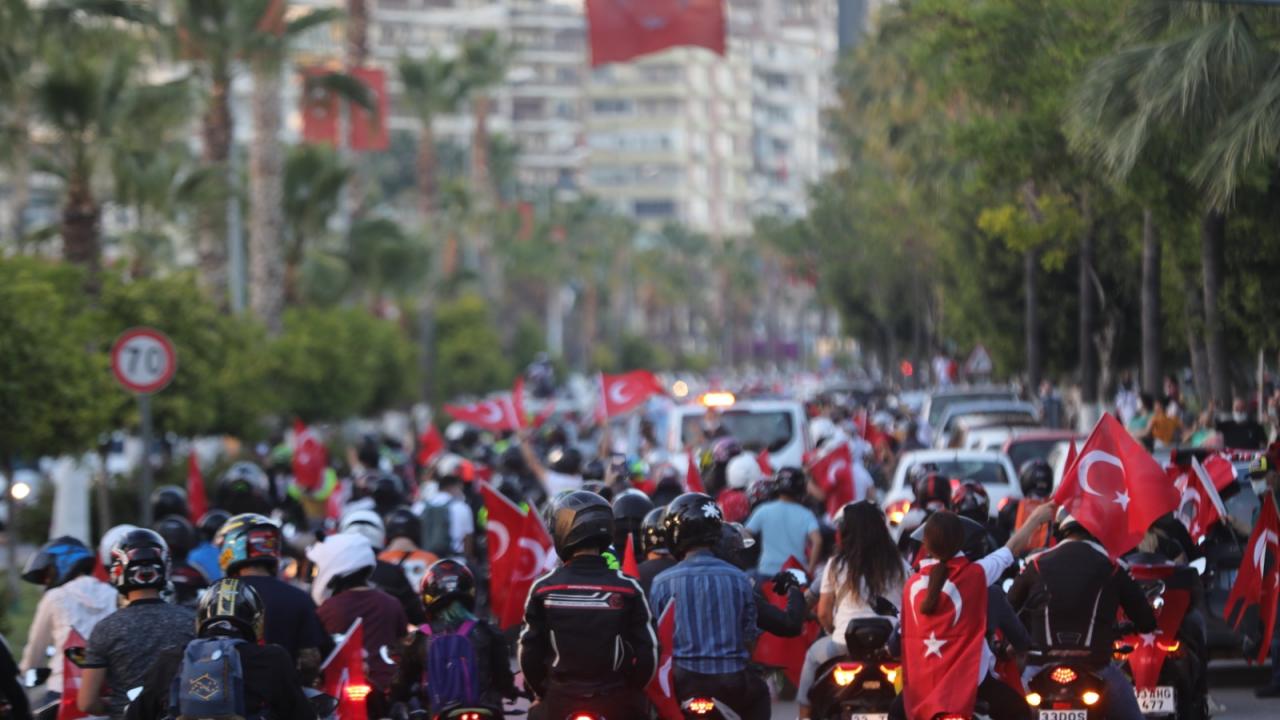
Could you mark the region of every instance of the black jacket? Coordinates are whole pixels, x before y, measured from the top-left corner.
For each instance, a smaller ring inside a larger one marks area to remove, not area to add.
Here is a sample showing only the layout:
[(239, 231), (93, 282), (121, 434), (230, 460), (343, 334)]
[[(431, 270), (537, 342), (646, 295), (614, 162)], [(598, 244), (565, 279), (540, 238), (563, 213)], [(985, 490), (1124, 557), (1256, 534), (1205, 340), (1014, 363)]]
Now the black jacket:
[[(501, 710), (503, 697), (515, 698), (517, 693), (511, 668), (507, 642), (504, 636), (484, 621), (477, 621), (468, 634), (476, 661), (477, 685), (479, 689), (479, 704)], [(426, 635), (421, 632), (414, 632), (406, 641), (406, 646), (392, 686), (392, 699), (405, 702), (415, 699), (422, 708), (428, 707), (425, 684), (425, 671), (427, 651)], [(445, 632), (444, 626), (433, 626), (433, 632)]]
[(426, 621), (425, 613), (420, 600), (415, 590), (410, 584), (403, 568), (396, 564), (377, 559), (376, 566), (370, 577), (370, 584), (397, 599), (405, 610), (406, 615), (412, 625), (420, 625)]
[(654, 578), (659, 574), (667, 569), (674, 567), (677, 563), (676, 559), (670, 555), (663, 555), (656, 558), (646, 560), (638, 565), (639, 577), (639, 582), (647, 597), (651, 589)]
[(1118, 608), (1143, 634), (1156, 629), (1156, 618), (1143, 592), (1124, 567), (1113, 563), (1102, 548), (1094, 543), (1077, 540), (1060, 543), (1054, 548), (1034, 556), (1009, 590), (1009, 600), (1030, 632), (1034, 648), (1055, 651), (1058, 655), (1086, 654), (1096, 661), (1106, 661), (1112, 656)]
[[(316, 717), (313, 707), (304, 694), (290, 655), (278, 645), (237, 644), (244, 678), (246, 707), (250, 717), (264, 717), (276, 720), (310, 720)], [(180, 668), (185, 647), (169, 649), (158, 656), (147, 675), (141, 695), (130, 704), (125, 715), (126, 720), (157, 720), (168, 717), (169, 694), (173, 679)]]
[(779, 608), (771, 603), (764, 594), (762, 584), (758, 582), (754, 584), (757, 613), (756, 625), (763, 631), (781, 637), (797, 637), (802, 632), (808, 612), (803, 589), (796, 587), (790, 587), (787, 592), (787, 604), (785, 609)]
[(580, 556), (537, 580), (532, 587), (526, 604), (524, 622), (519, 642), (519, 664), (528, 687), (543, 698), (551, 685), (568, 694), (579, 692), (589, 694), (613, 687), (643, 688), (652, 677), (656, 664), (656, 640), (646, 597), (636, 581), (608, 567), (604, 559), (597, 556)]

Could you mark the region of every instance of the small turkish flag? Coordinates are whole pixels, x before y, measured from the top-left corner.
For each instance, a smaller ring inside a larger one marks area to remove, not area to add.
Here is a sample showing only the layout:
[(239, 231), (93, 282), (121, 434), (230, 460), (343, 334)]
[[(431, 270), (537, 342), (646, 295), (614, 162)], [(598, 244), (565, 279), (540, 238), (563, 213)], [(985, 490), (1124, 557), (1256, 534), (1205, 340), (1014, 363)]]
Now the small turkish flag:
[(1076, 461), (1066, 470), (1053, 502), (1066, 508), (1107, 550), (1114, 560), (1137, 545), (1153, 522), (1178, 506), (1178, 493), (1164, 471), (1141, 445), (1133, 439), (1114, 416), (1104, 413), (1082, 447)]
[(1210, 475), (1207, 470), (1197, 459), (1193, 457), (1191, 472), (1185, 475), (1185, 487), (1179, 488), (1180, 498), (1177, 514), (1187, 528), (1188, 532), (1196, 543), (1200, 542), (1214, 523), (1224, 520), (1227, 516), (1227, 511)]
[(904, 585), (902, 620), (902, 644), (905, 708), (909, 718), (932, 718), (940, 714), (968, 717), (973, 714), (977, 691), (975, 669), (980, 666), (985, 638), (988, 593), (985, 574), (980, 566), (960, 556), (948, 561), (949, 572), (933, 615), (926, 614), (920, 607), (928, 593), (929, 575), (934, 563), (927, 561)]
[(444, 405), (444, 411), (459, 421), (481, 428), (497, 432), (520, 429), (521, 425), (511, 396), (496, 398), (466, 405)]
[(87, 645), (85, 640), (73, 626), (69, 631), (62, 648), (64, 654), (61, 660), (63, 664), (63, 689), (56, 720), (76, 720), (89, 716), (78, 709), (76, 700), (81, 681), (83, 670), (65, 657), (65, 650), (72, 648), (83, 648)]
[[(1246, 545), (1237, 577), (1224, 606), (1224, 617), (1228, 620), (1238, 611), (1234, 627), (1238, 628), (1246, 609), (1251, 605), (1257, 604), (1263, 628), (1257, 656), (1254, 660), (1260, 665), (1266, 661), (1276, 622), (1277, 604), (1277, 593), (1280, 588), (1280, 519), (1272, 493), (1265, 493), (1262, 497), (1262, 507), (1258, 520)], [(1269, 551), (1272, 555), (1269, 563), (1267, 556)]]
[(518, 506), (487, 483), (479, 483), (480, 491), (487, 513), (486, 527), (490, 565), (491, 591), (491, 608), (502, 630), (519, 625), (523, 617), (524, 603), (534, 579), (543, 571), (552, 548), (551, 540), (536, 514)]
[(705, 493), (705, 488), (702, 481), (697, 463), (692, 449), (687, 451), (686, 490), (688, 492)]
[(769, 450), (765, 447), (756, 457), (756, 462), (761, 472), (766, 476), (771, 476), (774, 474), (774, 470), (772, 466)]
[(726, 32), (724, 0), (587, 0), (586, 6), (592, 67), (614, 62), (622, 62), (677, 46), (700, 46), (721, 55), (725, 55), (725, 38)]
[(675, 627), (675, 606), (678, 599), (672, 599), (665, 608), (658, 622), (657, 636), (659, 651), (659, 662), (654, 676), (646, 687), (645, 692), (657, 711), (659, 717), (663, 720), (683, 720), (683, 714), (675, 694), (673, 654)]
[(625, 543), (625, 548), (623, 552), (623, 560), (621, 564), (621, 569), (623, 573), (629, 577), (636, 579), (640, 577), (635, 547), (635, 543), (629, 534)]
[(201, 472), (197, 455), (193, 446), (188, 458), (188, 471), (186, 483), (190, 521), (196, 523), (208, 511), (208, 504), (204, 481)]
[(429, 423), (427, 430), (423, 432), (419, 439), (419, 448), (417, 456), (417, 461), (419, 465), (424, 467), (430, 464), (445, 447), (445, 443), (434, 423)]
[(840, 442), (810, 465), (810, 473), (816, 485), (825, 493), (827, 516), (834, 517), (843, 506), (854, 499), (853, 455), (850, 445), (846, 442)]
[(1236, 482), (1236, 471), (1230, 460), (1223, 453), (1219, 452), (1206, 458), (1202, 465), (1211, 480), (1214, 488), (1219, 492)]
[(599, 374), (602, 414), (604, 419), (611, 418), (625, 413), (639, 406), (651, 396), (665, 393), (665, 389), (659, 379), (652, 372), (640, 370), (618, 375)]
[(303, 489), (310, 492), (321, 487), (327, 463), (327, 451), (314, 432), (299, 419), (294, 420), (294, 447), (291, 463), (295, 482)]
[(346, 720), (368, 720), (366, 700), (372, 689), (365, 675), (364, 646), (364, 636), (361, 618), (357, 618), (321, 666), (324, 691), (338, 700), (338, 716)]

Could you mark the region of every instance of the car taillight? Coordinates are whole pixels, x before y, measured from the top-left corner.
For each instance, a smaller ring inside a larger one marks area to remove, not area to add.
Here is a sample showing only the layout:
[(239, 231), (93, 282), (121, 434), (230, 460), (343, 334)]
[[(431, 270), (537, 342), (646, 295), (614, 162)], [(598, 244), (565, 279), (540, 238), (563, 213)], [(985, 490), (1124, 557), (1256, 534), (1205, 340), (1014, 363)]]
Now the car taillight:
[(344, 691), (348, 699), (358, 702), (365, 700), (371, 692), (371, 687), (366, 684), (355, 684), (346, 686)]
[(895, 683), (900, 669), (900, 665), (895, 663), (891, 663), (887, 664), (882, 664), (878, 667), (890, 683)]
[(1059, 684), (1068, 684), (1076, 681), (1077, 677), (1077, 673), (1068, 667), (1058, 667), (1053, 670), (1050, 676), (1053, 681)]
[(890, 504), (886, 511), (886, 515), (890, 523), (894, 525), (901, 524), (906, 515), (910, 510), (912, 506), (910, 500), (899, 500)]
[(847, 686), (853, 683), (859, 673), (863, 670), (863, 664), (854, 662), (852, 663), (838, 663), (833, 670), (833, 678), (836, 684), (841, 687)]
[(1091, 690), (1090, 691), (1086, 691), (1081, 695), (1082, 700), (1086, 706), (1092, 706), (1098, 703), (1101, 698), (1100, 694)]
[(685, 704), (686, 709), (698, 715), (704, 715), (710, 713), (715, 707), (715, 701), (708, 698), (693, 698)]

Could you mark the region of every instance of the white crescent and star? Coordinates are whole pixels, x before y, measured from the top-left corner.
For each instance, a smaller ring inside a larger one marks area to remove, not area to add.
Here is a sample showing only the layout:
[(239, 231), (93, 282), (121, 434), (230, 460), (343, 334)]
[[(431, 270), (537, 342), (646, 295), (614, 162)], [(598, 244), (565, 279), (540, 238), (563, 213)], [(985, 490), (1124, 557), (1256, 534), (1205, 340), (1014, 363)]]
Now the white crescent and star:
[(510, 542), (509, 532), (502, 522), (490, 519), (487, 525), (488, 531), (494, 534), (498, 539), (497, 549), (494, 554), (495, 558), (502, 557), (507, 550)]
[(1275, 531), (1267, 530), (1260, 534), (1253, 547), (1253, 555), (1254, 565), (1261, 571), (1264, 567), (1266, 546), (1271, 545), (1280, 545), (1280, 538)]
[(622, 381), (614, 384), (609, 387), (608, 392), (610, 402), (615, 405), (624, 405), (631, 401), (633, 397), (625, 392), (627, 389), (627, 381)]
[(829, 484), (834, 485), (838, 480), (838, 474), (840, 471), (849, 467), (849, 463), (843, 459), (839, 459), (832, 463), (832, 465), (828, 468), (827, 479)]
[[(962, 613), (963, 601), (960, 593), (957, 587), (952, 581), (948, 579), (943, 584), (942, 592), (951, 598), (954, 608), (954, 614), (952, 624), (953, 628), (957, 623)], [(927, 577), (921, 577), (911, 585), (909, 599), (914, 614), (915, 612), (915, 599), (919, 592), (926, 590), (928, 585), (928, 581)]]
[(527, 537), (521, 537), (517, 543), (519, 547), (529, 550), (535, 562), (532, 565), (530, 571), (516, 578), (517, 581), (522, 581), (530, 579), (536, 576), (541, 570), (546, 562), (546, 550), (537, 541)]
[(493, 424), (499, 423), (503, 418), (504, 413), (502, 407), (496, 402), (489, 401), (479, 405), (477, 409), (482, 411), (485, 414), (481, 417), (485, 422)]
[(936, 633), (931, 631), (930, 637), (923, 640), (926, 650), (924, 656), (926, 658), (932, 655), (942, 658), (941, 648), (950, 641), (937, 638)]
[[(1085, 492), (1101, 497), (1102, 494), (1089, 485), (1089, 472), (1094, 464), (1100, 462), (1113, 465), (1123, 472), (1124, 466), (1118, 457), (1101, 450), (1093, 450), (1081, 457), (1078, 473), (1081, 485)], [(1127, 498), (1125, 504), (1127, 505)]]

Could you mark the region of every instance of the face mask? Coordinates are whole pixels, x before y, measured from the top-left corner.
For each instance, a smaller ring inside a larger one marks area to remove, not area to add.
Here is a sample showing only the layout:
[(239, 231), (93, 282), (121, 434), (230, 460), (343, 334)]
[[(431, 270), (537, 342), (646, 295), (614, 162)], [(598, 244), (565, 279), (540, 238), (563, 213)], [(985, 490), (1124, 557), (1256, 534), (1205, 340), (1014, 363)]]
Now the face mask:
[(1239, 423), (1243, 423), (1247, 421), (1248, 417), (1247, 413), (1241, 412), (1233, 412), (1232, 417), (1235, 422)]
[(1251, 484), (1255, 493), (1260, 496), (1267, 490), (1267, 484), (1265, 479), (1259, 479), (1255, 480), (1251, 480)]

